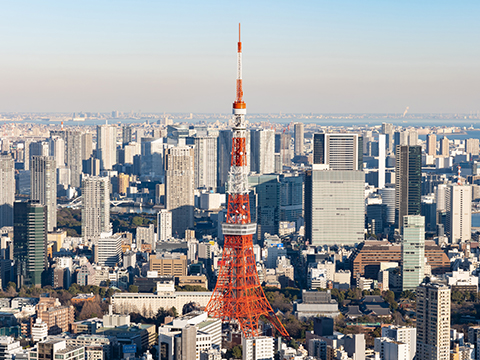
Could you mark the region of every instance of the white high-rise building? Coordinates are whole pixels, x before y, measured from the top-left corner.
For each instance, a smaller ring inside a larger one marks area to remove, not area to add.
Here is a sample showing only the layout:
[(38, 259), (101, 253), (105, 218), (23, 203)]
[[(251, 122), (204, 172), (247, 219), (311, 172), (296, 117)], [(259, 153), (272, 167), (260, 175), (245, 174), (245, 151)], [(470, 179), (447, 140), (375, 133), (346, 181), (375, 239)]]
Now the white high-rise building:
[(401, 244), (402, 256), (402, 290), (413, 290), (423, 281), (424, 277), (425, 251), (425, 217), (418, 215), (408, 215), (403, 217), (403, 236)]
[(62, 138), (57, 136), (53, 138), (49, 138), (49, 147), (50, 151), (49, 155), (53, 157), (55, 161), (56, 165), (57, 168), (61, 168), (65, 167), (65, 140)]
[(194, 137), (195, 153), (195, 162), (194, 166), (195, 176), (195, 188), (216, 189), (217, 185), (217, 138), (212, 136), (208, 136), (204, 137)]
[(374, 338), (374, 351), (380, 353), (380, 360), (410, 360), (409, 355), (408, 347), (406, 343), (396, 341), (392, 339), (385, 337), (379, 338)]
[(82, 183), (83, 206), (82, 211), (82, 237), (86, 240), (91, 240), (96, 241), (102, 233), (108, 233), (111, 231), (110, 218), (110, 199), (109, 194), (110, 182), (108, 177), (85, 177)]
[(242, 337), (242, 350), (243, 360), (256, 360), (260, 359), (265, 360), (274, 360), (274, 338), (266, 336), (257, 336), (259, 337), (248, 338)]
[(390, 325), (386, 327), (382, 327), (382, 337), (389, 338), (398, 342), (405, 343), (407, 346), (408, 356), (407, 360), (411, 360), (415, 357), (416, 351), (416, 328), (412, 327)]
[(66, 141), (66, 165), (69, 169), (70, 167), (71, 186), (76, 187), (81, 187), (82, 161), (82, 133), (78, 131), (68, 131), (65, 133)]
[(33, 156), (31, 160), (31, 199), (40, 201), (40, 205), (45, 205), (47, 209), (47, 231), (52, 232), (57, 225), (57, 190), (56, 183), (57, 177), (55, 161), (53, 157), (49, 156)]
[(446, 210), (447, 208), (446, 204), (447, 194), (447, 184), (440, 184), (436, 186), (435, 191), (435, 195), (436, 209), (437, 211)]
[(471, 239), (471, 219), (472, 187), (469, 185), (463, 185), (453, 184), (448, 186), (448, 197), (447, 204), (448, 202), (447, 215), (447, 231), (450, 235), (450, 239), (451, 243), (455, 244), (466, 241)]
[[(269, 174), (274, 173), (275, 169), (275, 134), (274, 130), (268, 129), (259, 129), (250, 131), (251, 171), (261, 175), (262, 174)], [(245, 151), (249, 151), (247, 147)]]
[(416, 290), (416, 313), (417, 317), (416, 322), (417, 333), (416, 356), (417, 360), (450, 360), (450, 327), (451, 295), (450, 288), (446, 285), (434, 283), (422, 283)]
[(378, 147), (379, 145), (378, 167), (378, 188), (382, 190), (385, 186), (385, 177), (386, 155), (386, 135), (384, 134), (379, 134), (379, 142)]
[(0, 155), (0, 228), (7, 226), (13, 226), (13, 207), (15, 199), (15, 183), (14, 162), (13, 158), (9, 155)]
[(97, 158), (100, 159), (100, 166), (101, 170), (112, 170), (114, 165), (116, 164), (116, 147), (117, 127), (114, 125), (110, 125), (106, 124), (97, 126)]
[(304, 151), (304, 124), (302, 123), (295, 123), (294, 126), (294, 155), (303, 155)]
[(362, 141), (364, 139), (357, 134), (329, 133), (316, 133), (313, 139), (314, 145), (313, 162), (314, 166), (320, 166), (327, 167), (331, 170), (363, 170), (363, 146)]
[(194, 216), (194, 148), (186, 146), (168, 148), (165, 151), (165, 199), (166, 209), (172, 212), (172, 233), (177, 237), (184, 238), (185, 230), (193, 228)]
[(122, 249), (121, 250), (122, 239), (121, 235), (117, 234), (111, 235), (111, 233), (102, 233), (100, 237), (97, 240), (94, 246), (94, 261), (100, 265), (112, 267), (117, 266), (121, 263), (121, 259)]
[(165, 241), (171, 238), (172, 236), (172, 214), (169, 210), (161, 209), (157, 214), (157, 231), (158, 241)]

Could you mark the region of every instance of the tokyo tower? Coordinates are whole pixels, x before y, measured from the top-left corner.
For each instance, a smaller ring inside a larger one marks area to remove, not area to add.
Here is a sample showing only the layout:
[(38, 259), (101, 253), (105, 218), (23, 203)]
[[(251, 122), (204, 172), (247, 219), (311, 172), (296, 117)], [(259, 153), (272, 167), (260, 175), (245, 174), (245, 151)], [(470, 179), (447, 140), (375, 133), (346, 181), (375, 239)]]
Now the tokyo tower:
[(232, 129), (232, 142), (231, 167), (228, 176), (228, 205), (226, 221), (222, 226), (224, 237), (224, 246), (222, 259), (219, 263), (219, 273), (215, 289), (205, 311), (211, 316), (224, 320), (238, 323), (244, 336), (248, 338), (260, 335), (258, 327), (260, 317), (264, 315), (283, 337), (289, 338), (287, 331), (274, 313), (272, 308), (265, 295), (259, 281), (253, 249), (252, 236), (256, 231), (256, 224), (251, 222), (250, 212), (248, 178), (246, 139), (246, 105), (243, 100), (242, 79), (242, 44), (240, 38), (240, 23), (237, 60), (236, 99), (233, 104), (234, 125)]

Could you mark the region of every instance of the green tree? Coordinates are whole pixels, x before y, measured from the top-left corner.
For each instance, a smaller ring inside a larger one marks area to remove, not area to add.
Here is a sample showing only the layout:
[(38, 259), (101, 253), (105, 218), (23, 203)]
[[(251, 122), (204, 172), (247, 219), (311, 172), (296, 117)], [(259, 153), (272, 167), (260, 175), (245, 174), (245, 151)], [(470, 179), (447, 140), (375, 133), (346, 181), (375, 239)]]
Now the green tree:
[(237, 345), (232, 348), (232, 356), (236, 359), (241, 359), (242, 357), (242, 347), (239, 345)]
[(128, 292), (133, 293), (138, 293), (139, 289), (138, 290), (138, 286), (134, 285), (130, 285), (128, 289)]

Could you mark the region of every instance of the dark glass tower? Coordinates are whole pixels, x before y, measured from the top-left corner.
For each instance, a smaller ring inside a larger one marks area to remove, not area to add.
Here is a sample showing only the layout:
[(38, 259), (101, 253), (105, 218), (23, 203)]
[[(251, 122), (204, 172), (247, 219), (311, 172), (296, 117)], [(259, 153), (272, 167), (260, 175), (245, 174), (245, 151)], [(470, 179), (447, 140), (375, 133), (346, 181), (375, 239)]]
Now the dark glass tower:
[(403, 223), (403, 217), (407, 215), (421, 215), (421, 209), (421, 146), (402, 146), (398, 145), (396, 148), (396, 161), (395, 172), (396, 176), (395, 185), (395, 197), (396, 225), (399, 229)]
[(37, 201), (29, 201), (27, 202), (15, 202), (14, 207), (14, 251), (15, 271), (17, 286), (20, 287), (24, 285), (31, 286), (31, 285), (42, 286), (42, 274), (46, 268), (47, 260), (46, 255), (47, 233), (47, 209)]

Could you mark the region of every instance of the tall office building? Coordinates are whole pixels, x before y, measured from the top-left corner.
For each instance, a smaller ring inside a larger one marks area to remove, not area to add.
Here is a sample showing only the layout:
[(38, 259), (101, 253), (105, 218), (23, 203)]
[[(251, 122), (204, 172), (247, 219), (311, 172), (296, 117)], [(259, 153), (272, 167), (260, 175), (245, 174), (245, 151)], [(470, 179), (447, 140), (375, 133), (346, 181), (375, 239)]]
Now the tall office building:
[(378, 154), (378, 188), (382, 190), (385, 186), (385, 178), (386, 156), (386, 135), (382, 134), (379, 134), (379, 140), (378, 145), (379, 149)]
[(256, 204), (256, 208), (254, 214), (256, 214), (257, 230), (257, 239), (263, 239), (265, 234), (278, 235), (279, 231), (280, 215), (280, 188), (279, 175), (253, 175), (248, 177), (249, 188), (253, 190), (253, 188), (256, 197), (254, 203)]
[(397, 342), (403, 343), (407, 345), (408, 354), (405, 360), (413, 360), (415, 356), (416, 352), (416, 328), (412, 327), (402, 326), (389, 325), (389, 326), (382, 327), (382, 334), (381, 332), (382, 337), (386, 337), (393, 340)]
[(90, 158), (92, 156), (93, 152), (93, 134), (88, 132), (81, 134), (81, 139), (82, 145), (81, 154), (82, 160), (86, 160)]
[(82, 133), (78, 131), (67, 131), (63, 134), (66, 138), (66, 160), (65, 158), (66, 165), (70, 170), (71, 182), (72, 187), (81, 187), (82, 161)]
[(291, 134), (282, 133), (276, 134), (275, 135), (275, 154), (280, 154), (281, 164), (287, 166), (291, 164), (292, 155), (291, 152), (290, 146), (291, 138)]
[(184, 238), (185, 230), (193, 228), (194, 212), (194, 149), (190, 147), (184, 146), (165, 149), (165, 197), (166, 209), (172, 211), (172, 231), (175, 237)]
[(417, 342), (416, 346), (417, 350), (416, 357), (417, 360), (450, 360), (450, 321), (451, 301), (450, 288), (446, 285), (434, 283), (422, 283), (416, 290), (416, 310), (417, 318), (416, 322), (417, 334)]
[[(129, 125), (124, 125), (122, 128), (122, 145), (124, 146), (128, 144), (133, 141), (133, 128)], [(141, 142), (139, 141), (137, 140), (137, 142)]]
[(465, 152), (472, 155), (473, 156), (478, 156), (479, 154), (479, 139), (466, 139), (465, 142)]
[(29, 155), (31, 161), (32, 156), (49, 156), (50, 152), (49, 146), (49, 142), (45, 141), (41, 141), (37, 142), (31, 142), (29, 145)]
[(427, 155), (436, 155), (436, 145), (437, 139), (435, 134), (428, 134), (427, 137), (426, 147), (426, 151)]
[(389, 154), (393, 153), (394, 149), (394, 132), (393, 125), (391, 124), (386, 123), (382, 123), (382, 126), (381, 133), (386, 135), (386, 148), (387, 154)]
[(0, 155), (0, 228), (7, 226), (13, 226), (13, 209), (15, 198), (15, 182), (14, 161), (11, 155)]
[(159, 179), (163, 179), (164, 175), (164, 145), (163, 138), (142, 138), (141, 141), (141, 174), (150, 176)]
[(250, 170), (259, 174), (270, 174), (274, 173), (275, 167), (275, 163), (274, 159), (275, 153), (275, 135), (274, 130), (266, 129), (258, 129), (250, 131), (251, 164)]
[(400, 229), (403, 222), (403, 217), (407, 215), (420, 215), (421, 211), (421, 146), (397, 146), (396, 150), (395, 181), (395, 201), (396, 223)]
[(304, 124), (302, 123), (295, 123), (294, 126), (294, 155), (303, 155), (304, 153)]
[(340, 244), (349, 245), (358, 244), (364, 240), (364, 188), (365, 180), (363, 171), (343, 171), (321, 170), (312, 170), (306, 172), (305, 183), (305, 199), (304, 203), (305, 223), (305, 237), (314, 246)]
[(157, 233), (158, 241), (165, 241), (171, 238), (172, 236), (172, 214), (169, 210), (161, 209), (157, 214)]
[(113, 267), (117, 266), (121, 263), (122, 255), (121, 257), (122, 251), (121, 245), (123, 240), (120, 234), (111, 234), (103, 233), (96, 242), (93, 246), (94, 250), (94, 261), (100, 265), (104, 266)]
[(442, 136), (444, 137), (440, 140), (440, 156), (444, 157), (448, 157), (450, 155), (449, 148), (449, 141), (447, 137), (446, 136)]
[(106, 124), (97, 126), (97, 158), (100, 159), (100, 164), (101, 170), (112, 170), (114, 165), (116, 164), (116, 145), (117, 129), (115, 125), (110, 125)]
[(286, 175), (282, 175), (280, 178), (280, 221), (296, 222), (299, 218), (303, 217), (303, 202), (304, 198), (303, 194), (304, 184), (304, 176), (301, 174), (295, 174), (290, 176)]
[(53, 137), (48, 138), (49, 144), (49, 151), (50, 149), (49, 156), (53, 157), (55, 161), (57, 169), (58, 168), (64, 168), (65, 166), (65, 142), (64, 138), (57, 136)]
[(471, 239), (471, 229), (472, 187), (469, 185), (464, 185), (452, 184), (448, 186), (446, 195), (447, 219), (446, 230), (450, 237), (451, 244), (455, 244), (467, 241)]
[(207, 136), (203, 137), (194, 137), (195, 153), (195, 161), (194, 165), (195, 179), (195, 188), (203, 188), (216, 190), (217, 184), (217, 138), (212, 136)]
[(31, 199), (39, 201), (40, 204), (46, 206), (47, 210), (47, 232), (53, 232), (57, 225), (57, 206), (56, 167), (54, 158), (50, 156), (32, 156), (31, 163)]
[(18, 288), (24, 285), (31, 286), (42, 286), (42, 274), (46, 268), (47, 262), (47, 256), (46, 251), (47, 241), (46, 206), (41, 205), (38, 201), (32, 201), (25, 202), (15, 202), (14, 209), (14, 253), (16, 281)]
[(418, 215), (403, 216), (403, 235), (401, 244), (402, 256), (402, 291), (413, 290), (423, 281), (424, 277), (425, 249), (425, 217)]
[(313, 165), (328, 165), (330, 170), (348, 170), (350, 171), (363, 169), (363, 138), (357, 134), (342, 134), (316, 133), (313, 139), (314, 144)]
[(379, 190), (380, 195), (382, 199), (382, 204), (386, 205), (386, 222), (390, 224), (394, 224), (395, 222), (395, 189), (393, 188), (384, 188)]
[(435, 188), (435, 197), (436, 209), (437, 211), (446, 210), (447, 208), (447, 203), (448, 185), (446, 184), (438, 184)]
[(110, 218), (110, 182), (108, 177), (93, 177), (84, 177), (82, 184), (83, 207), (82, 210), (82, 236), (85, 240), (89, 240), (96, 242), (100, 237), (102, 233), (108, 233), (111, 231)]

